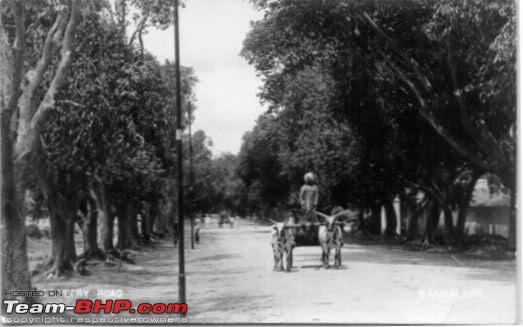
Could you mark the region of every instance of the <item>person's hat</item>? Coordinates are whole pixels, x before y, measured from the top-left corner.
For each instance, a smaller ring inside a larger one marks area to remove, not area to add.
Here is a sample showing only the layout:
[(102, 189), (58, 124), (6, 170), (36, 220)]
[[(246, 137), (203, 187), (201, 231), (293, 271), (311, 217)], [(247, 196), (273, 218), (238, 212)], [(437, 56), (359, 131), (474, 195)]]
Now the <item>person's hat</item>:
[(314, 174), (311, 172), (309, 172), (304, 175), (304, 181), (307, 182), (313, 182), (315, 178)]

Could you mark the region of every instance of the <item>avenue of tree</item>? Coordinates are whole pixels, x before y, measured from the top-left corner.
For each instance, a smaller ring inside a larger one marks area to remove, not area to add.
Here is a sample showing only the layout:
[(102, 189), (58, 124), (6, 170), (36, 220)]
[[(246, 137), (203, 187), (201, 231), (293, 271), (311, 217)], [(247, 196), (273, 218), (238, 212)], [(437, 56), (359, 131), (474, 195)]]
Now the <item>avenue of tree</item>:
[[(125, 260), (125, 249), (148, 245), (152, 235), (162, 236), (172, 230), (171, 219), (175, 214), (175, 143), (174, 64), (170, 62), (160, 63), (144, 49), (143, 36), (149, 28), (165, 28), (172, 23), (172, 1), (159, 0), (143, 1), (81, 1), (31, 1), (7, 0), (0, 3), (0, 29), (2, 153), (2, 289), (31, 289), (26, 240), (26, 216), (35, 219), (49, 217), (52, 244), (49, 261), (41, 271), (49, 278), (69, 273), (88, 259)], [(230, 157), (212, 158), (210, 147), (212, 143), (202, 130), (192, 134), (195, 178), (190, 194), (194, 208), (208, 212), (221, 210)], [(198, 81), (191, 67), (182, 67), (183, 125), (189, 124), (188, 107), (196, 109), (193, 88)], [(82, 229), (84, 240), (83, 253), (77, 253), (74, 241), (75, 225)], [(120, 228), (115, 229), (115, 218)], [(183, 158), (187, 167), (189, 158)]]
[[(241, 55), (253, 66), (264, 81), (259, 96), (269, 109), (258, 118), (255, 128), (244, 135), (240, 153), (212, 157), (212, 141), (201, 131), (183, 135), (187, 154), (192, 141), (194, 180), (187, 193), (190, 214), (227, 210), (238, 215), (274, 216), (297, 206), (297, 193), (305, 172), (313, 170), (319, 178), (322, 211), (338, 205), (358, 209), (361, 229), (367, 234), (379, 234), (381, 208), (386, 212), (386, 237), (395, 236), (396, 222), (393, 199), (401, 199), (403, 213), (409, 218), (403, 236), (431, 243), (441, 213), (445, 223), (445, 243), (460, 245), (464, 240), (464, 226), (473, 188), (479, 177), (488, 175), (489, 185), (509, 194), (514, 208), (515, 183), (516, 105), (515, 82), (515, 5), (513, 1), (393, 0), (252, 0), (254, 6), (265, 13), (262, 19), (253, 23), (244, 43)], [(49, 260), (42, 272), (50, 277), (71, 273), (83, 260), (126, 260), (126, 249), (149, 245), (152, 236), (162, 236), (172, 231), (176, 207), (174, 63), (160, 63), (144, 48), (143, 37), (150, 28), (165, 28), (172, 24), (172, 1), (166, 0), (58, 0), (5, 0), (0, 3), (0, 89), (2, 176), (2, 289), (31, 290), (27, 250), (26, 217), (50, 219), (52, 245)], [(182, 67), (183, 126), (188, 126), (197, 103), (193, 89), (198, 80), (191, 67)], [(74, 228), (81, 228), (84, 240), (83, 253), (77, 253), (74, 241)], [(512, 211), (509, 244), (514, 244), (515, 215)], [(418, 223), (425, 216), (426, 225)]]

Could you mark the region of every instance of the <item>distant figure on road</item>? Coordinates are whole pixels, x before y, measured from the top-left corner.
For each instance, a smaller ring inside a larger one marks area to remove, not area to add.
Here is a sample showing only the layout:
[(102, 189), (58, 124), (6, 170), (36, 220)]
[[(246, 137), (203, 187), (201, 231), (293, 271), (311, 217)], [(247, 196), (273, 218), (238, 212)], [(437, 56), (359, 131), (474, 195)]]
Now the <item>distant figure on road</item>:
[(196, 218), (194, 221), (194, 239), (196, 243), (199, 243), (200, 239), (200, 228), (201, 222), (200, 218)]
[(319, 190), (316, 184), (315, 177), (312, 172), (305, 173), (304, 180), (305, 184), (301, 186), (299, 197), (300, 204), (303, 211), (305, 220), (310, 221), (314, 221), (315, 215), (314, 210), (316, 209), (319, 199)]
[(228, 216), (226, 211), (224, 210), (222, 210), (219, 214), (219, 220), (218, 224), (220, 228), (222, 228), (224, 223), (227, 223), (228, 221)]

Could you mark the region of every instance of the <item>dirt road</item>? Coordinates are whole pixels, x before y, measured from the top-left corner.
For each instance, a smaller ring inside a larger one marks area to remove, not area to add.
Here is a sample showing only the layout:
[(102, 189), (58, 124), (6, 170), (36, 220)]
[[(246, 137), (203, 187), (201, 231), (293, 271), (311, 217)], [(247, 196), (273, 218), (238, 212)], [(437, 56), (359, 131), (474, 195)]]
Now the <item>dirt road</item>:
[[(320, 323), (325, 322), (352, 323), (512, 323), (515, 318), (515, 262), (474, 260), (441, 253), (411, 252), (394, 246), (346, 244), (343, 249), (343, 265), (341, 269), (325, 269), (320, 266), (320, 251), (318, 247), (300, 247), (295, 250), (294, 269), (289, 273), (272, 271), (272, 253), (269, 242), (271, 228), (242, 221), (234, 230), (226, 226), (220, 230), (216, 225), (204, 226), (201, 235), (201, 243), (192, 251), (188, 242), (186, 251), (188, 300), (189, 312), (187, 316), (190, 322), (285, 322)], [(51, 282), (38, 280), (35, 284), (39, 288), (89, 289), (89, 297), (94, 298), (99, 289), (121, 289), (124, 297), (136, 302), (177, 302), (177, 252), (169, 241), (158, 242), (156, 248), (139, 255), (136, 265), (128, 265), (118, 268), (95, 267), (99, 271), (91, 276)]]

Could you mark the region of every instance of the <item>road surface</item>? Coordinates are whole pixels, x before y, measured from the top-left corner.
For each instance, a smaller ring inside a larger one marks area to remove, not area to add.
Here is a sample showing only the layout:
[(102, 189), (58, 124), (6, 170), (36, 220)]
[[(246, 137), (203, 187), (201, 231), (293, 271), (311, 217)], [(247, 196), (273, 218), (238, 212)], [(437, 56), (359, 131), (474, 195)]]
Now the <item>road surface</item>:
[[(265, 322), (332, 323), (481, 323), (498, 324), (515, 322), (515, 261), (489, 261), (473, 259), (442, 253), (412, 252), (397, 246), (346, 244), (342, 251), (343, 265), (340, 269), (326, 269), (320, 266), (320, 247), (296, 247), (293, 272), (274, 272), (270, 242), (270, 228), (243, 221), (233, 228), (220, 229), (214, 224), (202, 227), (201, 242), (193, 251), (186, 242), (188, 318), (190, 322)], [(88, 277), (75, 277), (74, 280), (36, 283), (38, 287), (56, 288), (75, 283), (73, 287), (91, 289), (90, 297), (95, 298), (94, 289), (122, 289), (124, 298), (130, 298), (134, 302), (177, 302), (177, 251), (170, 242), (160, 241), (154, 249), (139, 255), (136, 265), (126, 265), (118, 270), (99, 271)]]

